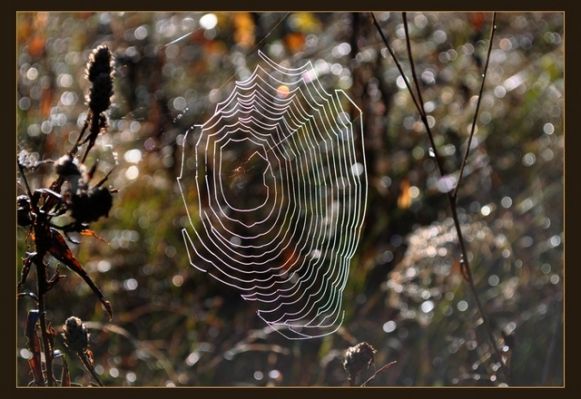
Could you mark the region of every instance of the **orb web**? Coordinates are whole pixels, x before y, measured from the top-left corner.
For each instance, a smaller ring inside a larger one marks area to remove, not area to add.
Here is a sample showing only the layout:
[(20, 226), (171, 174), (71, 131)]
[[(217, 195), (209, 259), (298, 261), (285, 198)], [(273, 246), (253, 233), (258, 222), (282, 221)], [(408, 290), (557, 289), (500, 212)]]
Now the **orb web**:
[(214, 113), (204, 124), (193, 126), (184, 136), (181, 173), (178, 181), (190, 223), (182, 231), (191, 265), (239, 291), (244, 300), (255, 303), (258, 317), (289, 339), (303, 339), (327, 335), (337, 330), (343, 321), (342, 295), (347, 282), (350, 262), (357, 248), (366, 207), (367, 179), (363, 143), (354, 136), (356, 123), (362, 131), (361, 111), (342, 90), (326, 91), (318, 78), (317, 71), (309, 61), (299, 68), (284, 68), (259, 51), (259, 63), (247, 79), (236, 82), (228, 97), (217, 105)]

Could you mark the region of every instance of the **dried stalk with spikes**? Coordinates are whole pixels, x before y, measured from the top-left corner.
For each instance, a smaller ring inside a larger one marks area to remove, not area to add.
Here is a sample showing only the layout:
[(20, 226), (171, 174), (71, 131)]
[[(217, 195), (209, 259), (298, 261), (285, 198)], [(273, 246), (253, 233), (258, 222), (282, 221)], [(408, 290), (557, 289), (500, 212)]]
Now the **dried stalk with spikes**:
[[(75, 143), (68, 153), (53, 163), (57, 178), (47, 187), (33, 190), (29, 185), (26, 173), (29, 166), (26, 161), (27, 153), (22, 150), (17, 159), (18, 168), (26, 194), (17, 196), (17, 221), (19, 226), (27, 229), (28, 238), (33, 242), (34, 250), (26, 253), (18, 288), (18, 297), (31, 297), (36, 300), (37, 308), (30, 311), (27, 326), (27, 335), (32, 356), (29, 362), (36, 385), (56, 385), (53, 368), (55, 330), (47, 323), (45, 295), (58, 284), (60, 277), (58, 270), (49, 278), (47, 259), (53, 257), (83, 279), (103, 306), (111, 319), (112, 311), (110, 303), (74, 255), (67, 242), (78, 243), (68, 235), (74, 232), (83, 235), (95, 235), (89, 228), (90, 223), (107, 216), (112, 206), (114, 189), (105, 186), (109, 173), (95, 185), (89, 185), (97, 169), (97, 162), (88, 169), (84, 164), (99, 135), (108, 129), (106, 112), (110, 106), (113, 93), (113, 58), (108, 46), (98, 46), (91, 54), (87, 67), (87, 78), (92, 84), (87, 100), (89, 110), (87, 118)], [(86, 356), (88, 343), (80, 350), (73, 343), (74, 351), (99, 385), (101, 384), (92, 367), (92, 357)], [(24, 290), (31, 266), (35, 267), (37, 278), (37, 293)], [(71, 328), (76, 327), (68, 319), (65, 328), (65, 347), (71, 347)], [(57, 225), (53, 219), (67, 214), (73, 221), (64, 225)], [(71, 385), (67, 367), (63, 366), (61, 385)], [(76, 153), (85, 145), (83, 157), (79, 158)], [(38, 339), (36, 329), (39, 324), (42, 341)], [(40, 351), (44, 352), (44, 362), (41, 362)]]

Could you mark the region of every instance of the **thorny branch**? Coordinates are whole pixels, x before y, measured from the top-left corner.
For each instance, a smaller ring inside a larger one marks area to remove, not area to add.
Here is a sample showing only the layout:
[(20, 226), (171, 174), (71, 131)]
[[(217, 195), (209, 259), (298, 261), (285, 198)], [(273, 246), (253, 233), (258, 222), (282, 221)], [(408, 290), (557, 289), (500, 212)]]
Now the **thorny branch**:
[[(470, 266), (465, 242), (462, 232), (458, 215), (457, 198), (458, 193), (471, 147), (472, 140), (474, 135), (488, 68), (493, 41), (496, 29), (496, 13), (493, 13), (488, 48), (478, 98), (469, 136), (466, 145), (466, 149), (461, 164), (455, 190), (446, 192), (461, 252), (461, 258), (460, 262), (463, 274), (473, 296), (489, 340), (495, 355), (500, 364), (503, 374), (507, 377), (506, 366), (496, 342), (488, 317), (481, 302), (475, 285)], [(441, 158), (436, 147), (433, 133), (428, 122), (420, 87), (415, 68), (411, 47), (406, 13), (403, 11), (402, 15), (405, 33), (407, 52), (411, 67), (412, 76), (417, 93), (417, 98), (406, 75), (398, 59), (390, 45), (374, 14), (370, 14), (384, 44), (396, 65), (403, 79), (426, 130), (439, 172), (442, 177), (447, 175)]]

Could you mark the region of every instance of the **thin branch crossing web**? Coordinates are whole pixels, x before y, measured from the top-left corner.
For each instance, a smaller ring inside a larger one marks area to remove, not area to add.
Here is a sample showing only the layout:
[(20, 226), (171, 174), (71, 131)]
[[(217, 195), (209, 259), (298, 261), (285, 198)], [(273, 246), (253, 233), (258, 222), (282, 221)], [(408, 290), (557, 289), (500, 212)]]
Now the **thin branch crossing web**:
[(236, 82), (229, 96), (217, 105), (214, 113), (204, 124), (193, 126), (184, 137), (181, 173), (178, 181), (190, 223), (182, 229), (191, 265), (239, 291), (243, 299), (256, 303), (258, 317), (289, 339), (303, 339), (328, 335), (337, 330), (343, 321), (342, 295), (348, 279), (350, 264), (359, 242), (367, 201), (367, 175), (362, 136), (361, 111), (342, 90), (326, 91), (319, 78), (316, 66), (309, 62), (297, 68), (282, 67), (259, 51), (259, 63), (247, 79)]

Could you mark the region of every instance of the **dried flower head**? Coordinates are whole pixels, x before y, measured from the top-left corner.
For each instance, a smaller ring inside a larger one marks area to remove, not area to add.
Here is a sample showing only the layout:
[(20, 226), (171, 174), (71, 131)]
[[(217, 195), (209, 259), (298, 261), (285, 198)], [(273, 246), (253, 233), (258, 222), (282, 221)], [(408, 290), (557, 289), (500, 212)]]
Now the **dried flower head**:
[(102, 74), (111, 74), (112, 70), (112, 60), (111, 53), (109, 49), (106, 45), (100, 45), (92, 51), (89, 60), (87, 67), (87, 76), (88, 80), (94, 83), (97, 77)]
[(77, 159), (69, 155), (64, 155), (56, 161), (55, 166), (56, 173), (61, 177), (65, 178), (71, 176), (80, 176), (81, 172), (79, 167), (79, 163)]
[(80, 318), (74, 316), (70, 316), (65, 322), (64, 329), (64, 334), (63, 334), (66, 346), (71, 350), (77, 352), (83, 352), (87, 350), (89, 341), (89, 334), (85, 326)]
[(353, 384), (357, 376), (363, 371), (367, 371), (374, 361), (374, 356), (376, 351), (371, 345), (366, 342), (362, 342), (347, 349), (344, 360), (343, 366), (348, 375), (349, 381)]
[(97, 221), (100, 217), (108, 215), (113, 203), (113, 198), (110, 190), (105, 187), (97, 187), (89, 189), (89, 191), (73, 195), (71, 201), (71, 215), (77, 222), (86, 223)]
[(101, 123), (99, 115), (103, 112), (108, 109), (111, 104), (111, 98), (113, 94), (113, 61), (111, 52), (107, 46), (102, 45), (94, 49), (91, 54), (87, 66), (87, 78), (92, 84), (88, 98), (89, 106), (96, 119), (93, 123)]

